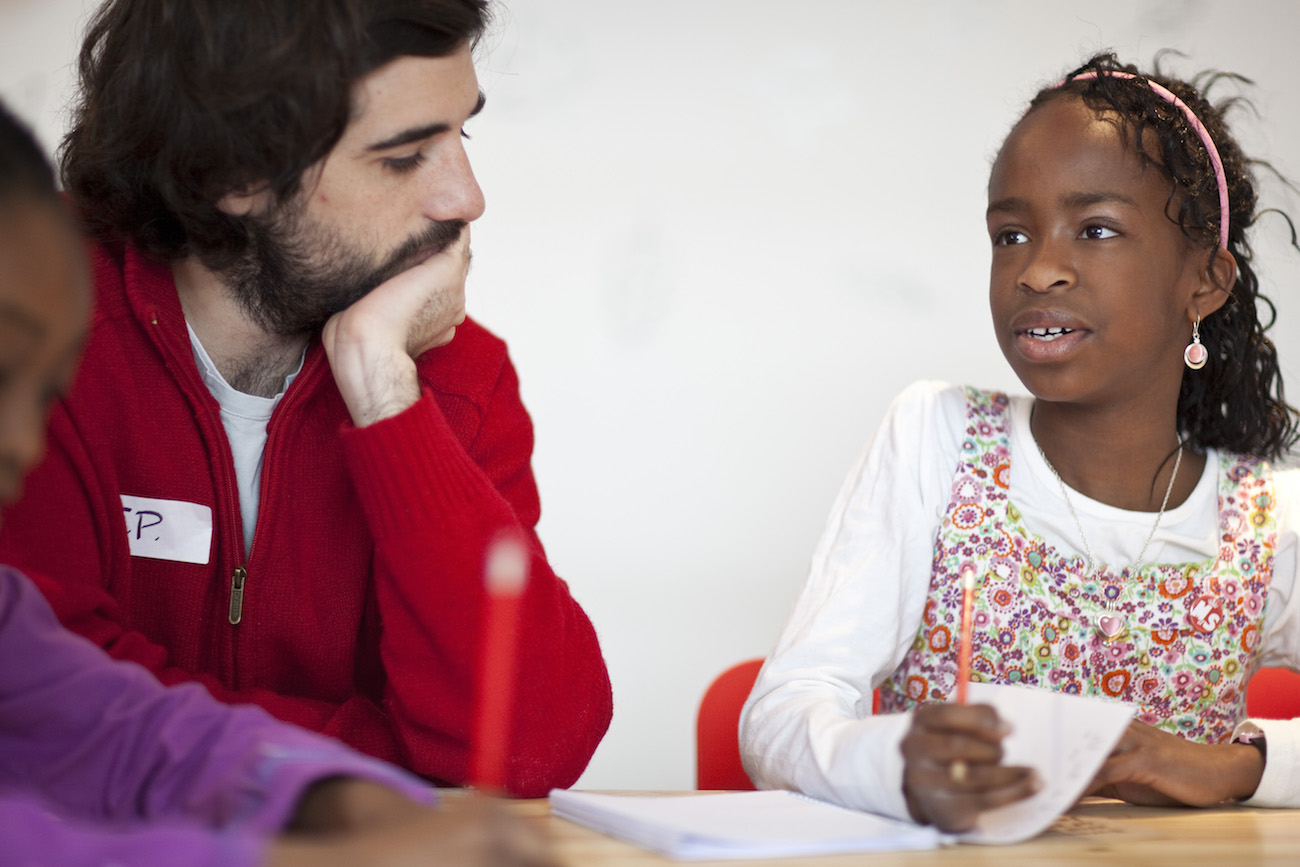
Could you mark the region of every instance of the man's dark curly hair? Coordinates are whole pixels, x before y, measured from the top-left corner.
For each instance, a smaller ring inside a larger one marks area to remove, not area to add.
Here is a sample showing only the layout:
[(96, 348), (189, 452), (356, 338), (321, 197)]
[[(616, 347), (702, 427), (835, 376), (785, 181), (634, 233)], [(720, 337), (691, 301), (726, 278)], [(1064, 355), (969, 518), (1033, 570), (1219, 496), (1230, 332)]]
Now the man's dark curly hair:
[(478, 40), (488, 24), (488, 0), (108, 0), (91, 20), (79, 57), (80, 88), (60, 157), (63, 185), (79, 206), (88, 232), (104, 242), (129, 242), (164, 262), (195, 254), (210, 268), (220, 269), (237, 260), (249, 245), (245, 220), (225, 214), (216, 205), (225, 194), (263, 184), (281, 203), (298, 192), (305, 169), (325, 157), (341, 136), (352, 113), (351, 88), (361, 77), (399, 56), (442, 57)]
[[(1204, 144), (1181, 110), (1153, 91), (1146, 81), (1157, 82), (1178, 96), (1196, 115), (1216, 143), (1227, 181), (1230, 214), (1227, 250), (1237, 259), (1237, 278), (1224, 305), (1199, 325), (1210, 358), (1202, 370), (1184, 370), (1178, 405), (1179, 432), (1194, 449), (1213, 447), (1247, 455), (1277, 459), (1297, 441), (1297, 412), (1285, 402), (1276, 349), (1265, 333), (1275, 320), (1275, 307), (1260, 291), (1245, 231), (1256, 222), (1257, 195), (1251, 165), (1225, 123), (1224, 114), (1239, 98), (1211, 105), (1204, 93), (1225, 76), (1248, 84), (1248, 79), (1219, 72), (1203, 72), (1188, 82), (1163, 75), (1158, 61), (1149, 75), (1107, 53), (1098, 55), (1065, 76), (1063, 84), (1042, 89), (1031, 102), (1027, 114), (1054, 100), (1075, 96), (1096, 113), (1117, 116), (1128, 141), (1144, 143), (1136, 149), (1142, 159), (1165, 174), (1173, 184), (1170, 195), (1171, 210), (1186, 237), (1210, 258), (1219, 245), (1221, 215), (1216, 175)], [(1114, 77), (1110, 72), (1130, 73), (1138, 78)], [(1098, 75), (1078, 81), (1076, 76), (1093, 71)], [(1263, 321), (1259, 315), (1261, 306), (1268, 313)]]

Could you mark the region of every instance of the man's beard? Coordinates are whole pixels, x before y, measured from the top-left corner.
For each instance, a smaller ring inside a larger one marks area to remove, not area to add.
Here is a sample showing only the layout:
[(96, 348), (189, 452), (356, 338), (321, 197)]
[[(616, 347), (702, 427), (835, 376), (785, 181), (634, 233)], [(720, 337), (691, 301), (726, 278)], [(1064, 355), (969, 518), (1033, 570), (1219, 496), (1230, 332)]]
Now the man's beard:
[(242, 260), (221, 272), (220, 279), (254, 321), (267, 332), (285, 338), (317, 333), (330, 317), (350, 306), (384, 282), (412, 266), (417, 261), (437, 253), (456, 241), (467, 224), (460, 220), (431, 222), (426, 230), (406, 241), (379, 263), (350, 247), (332, 231), (308, 224), (293, 213), (249, 220), (250, 246)]

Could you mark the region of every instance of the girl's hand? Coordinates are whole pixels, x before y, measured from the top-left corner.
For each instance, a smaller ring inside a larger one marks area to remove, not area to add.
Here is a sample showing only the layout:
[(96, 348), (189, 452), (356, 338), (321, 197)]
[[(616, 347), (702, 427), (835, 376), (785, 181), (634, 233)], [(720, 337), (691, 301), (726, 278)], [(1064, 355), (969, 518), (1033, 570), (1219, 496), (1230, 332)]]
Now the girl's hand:
[(1228, 800), (1250, 797), (1257, 788), (1263, 772), (1264, 760), (1258, 749), (1242, 744), (1207, 745), (1187, 740), (1134, 720), (1090, 785), (1088, 794), (1109, 797), (1147, 806), (1209, 806)]
[(1003, 766), (1001, 741), (1011, 731), (990, 706), (930, 703), (917, 706), (913, 712), (911, 728), (900, 746), (905, 760), (903, 788), (910, 814), (917, 822), (934, 825), (943, 831), (957, 832), (971, 829), (982, 811), (1023, 800), (1039, 790), (1042, 783), (1031, 768)]

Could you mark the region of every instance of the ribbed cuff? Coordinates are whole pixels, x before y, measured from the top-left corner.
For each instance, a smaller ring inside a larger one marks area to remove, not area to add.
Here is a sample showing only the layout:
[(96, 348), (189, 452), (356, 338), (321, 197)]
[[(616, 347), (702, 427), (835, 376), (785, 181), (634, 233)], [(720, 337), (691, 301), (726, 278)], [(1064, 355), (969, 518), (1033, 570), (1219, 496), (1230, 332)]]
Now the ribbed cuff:
[(247, 803), (245, 815), (237, 817), (235, 825), (267, 833), (276, 832), (289, 824), (305, 791), (314, 783), (333, 777), (347, 777), (367, 780), (389, 787), (420, 803), (431, 804), (437, 800), (436, 792), (429, 784), (395, 767), (354, 752), (343, 746), (312, 736), (311, 740), (321, 740), (320, 744), (305, 743), (299, 744), (267, 743), (261, 747), (261, 756), (255, 767), (255, 779), (250, 781), (250, 789), (257, 794)]
[(431, 526), (429, 522), (468, 512), (467, 508), (490, 484), (455, 436), (432, 395), (425, 390), (420, 400), (403, 412), (363, 428), (344, 426), (343, 449), (357, 490), (376, 536), (399, 536)]

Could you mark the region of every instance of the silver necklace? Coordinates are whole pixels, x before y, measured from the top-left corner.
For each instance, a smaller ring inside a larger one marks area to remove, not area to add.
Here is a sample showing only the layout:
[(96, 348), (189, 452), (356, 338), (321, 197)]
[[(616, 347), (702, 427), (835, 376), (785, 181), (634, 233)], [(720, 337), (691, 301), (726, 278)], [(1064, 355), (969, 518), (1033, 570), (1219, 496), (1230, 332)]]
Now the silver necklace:
[[(1099, 577), (1090, 548), (1076, 511), (1062, 479), (1039, 445), (1039, 453), (1058, 484), (1062, 496), (1074, 522), (1085, 551), (1087, 563), (1085, 576)], [(1128, 634), (1127, 615), (1110, 604), (1102, 592), (1103, 604), (1109, 613), (1099, 618), (1096, 627), (1107, 643), (1121, 639)], [(1161, 506), (1135, 561), (1124, 572), (1134, 573), (1140, 568), (1147, 549), (1161, 521), (1177, 477), (1181, 461), (1182, 447), (1180, 442), (1176, 455), (1174, 467)]]

